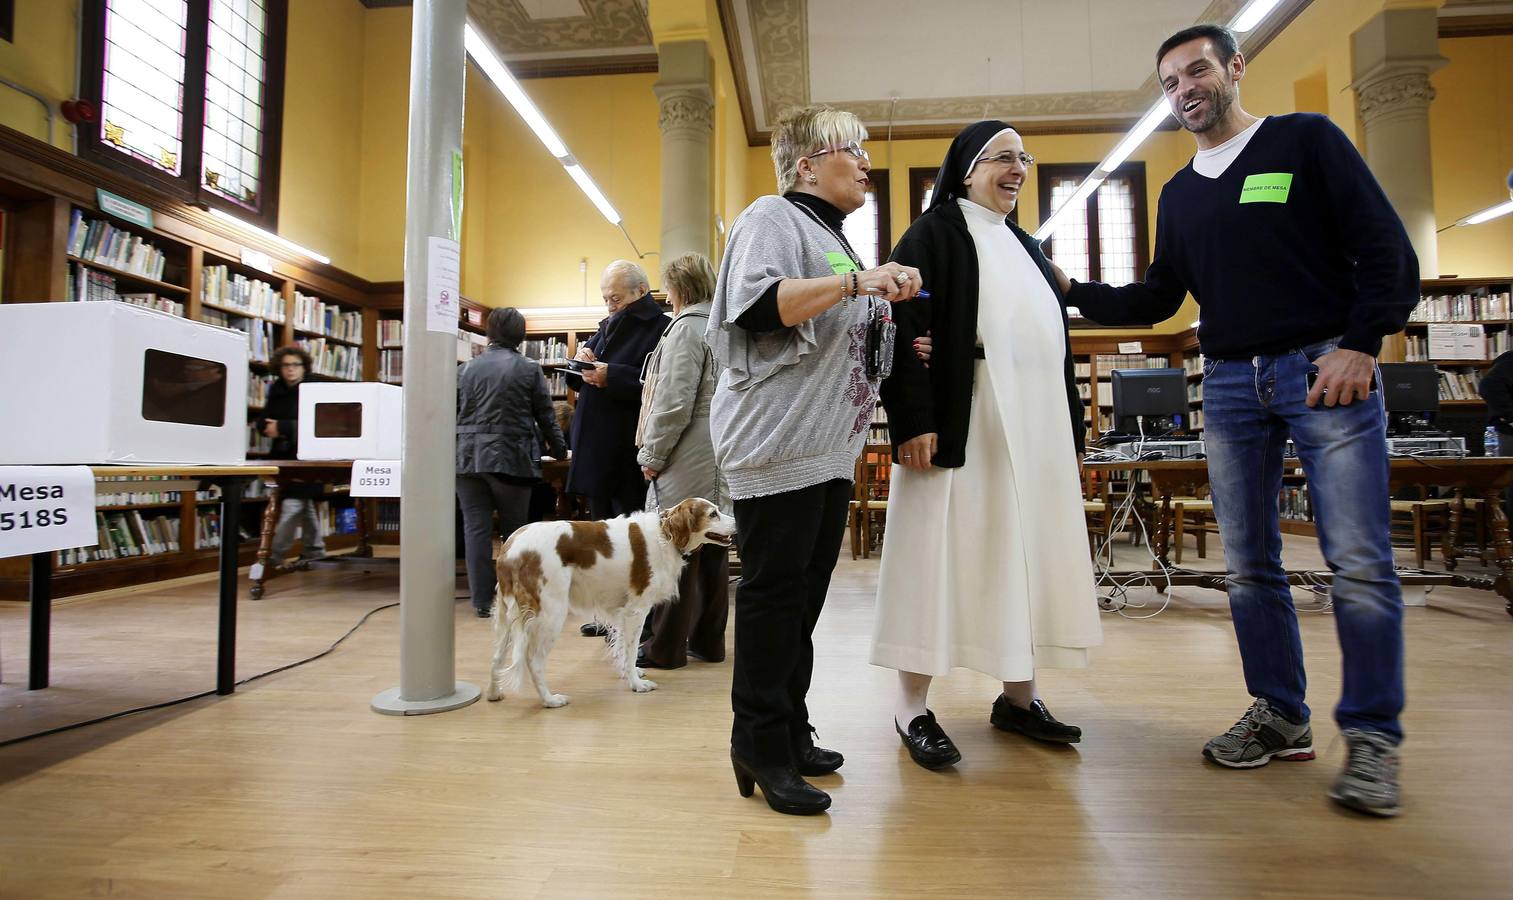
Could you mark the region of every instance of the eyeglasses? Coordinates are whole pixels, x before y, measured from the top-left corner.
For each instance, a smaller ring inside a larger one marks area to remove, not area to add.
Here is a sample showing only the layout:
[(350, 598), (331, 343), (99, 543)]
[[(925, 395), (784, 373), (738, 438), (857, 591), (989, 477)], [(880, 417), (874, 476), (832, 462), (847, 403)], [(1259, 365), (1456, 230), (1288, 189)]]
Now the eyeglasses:
[(1036, 161), (1035, 157), (1027, 153), (1004, 152), (993, 156), (984, 157), (978, 160), (978, 163), (991, 162), (1012, 165), (1016, 162), (1020, 163), (1027, 169), (1033, 167)]
[(845, 152), (857, 160), (870, 162), (870, 154), (853, 140), (844, 145), (821, 150), (806, 157), (810, 159), (830, 153)]
[(304, 368), (304, 363), (296, 361), (294, 362), (284, 362), (280, 364), (280, 367), (285, 369), (294, 368)]

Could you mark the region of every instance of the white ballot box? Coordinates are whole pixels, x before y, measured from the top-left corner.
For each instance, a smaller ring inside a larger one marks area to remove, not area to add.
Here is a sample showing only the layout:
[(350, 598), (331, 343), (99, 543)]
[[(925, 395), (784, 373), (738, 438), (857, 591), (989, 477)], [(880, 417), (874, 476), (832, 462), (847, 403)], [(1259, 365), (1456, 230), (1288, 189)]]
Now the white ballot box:
[(232, 464), (246, 461), (248, 356), (247, 337), (242, 332), (193, 321), (172, 314), (116, 301), (14, 303), (0, 305), (0, 444), (0, 464)]
[(298, 458), (304, 460), (361, 459), (399, 459), (402, 435), (402, 389), (397, 386), (374, 382), (351, 383), (305, 382), (299, 386)]

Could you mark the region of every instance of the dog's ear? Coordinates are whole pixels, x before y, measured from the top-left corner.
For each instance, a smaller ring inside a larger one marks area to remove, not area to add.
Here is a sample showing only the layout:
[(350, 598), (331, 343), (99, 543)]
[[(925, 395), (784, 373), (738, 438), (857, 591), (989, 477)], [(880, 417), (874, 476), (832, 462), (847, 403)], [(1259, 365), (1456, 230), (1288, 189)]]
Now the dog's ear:
[(670, 510), (662, 513), (661, 526), (664, 534), (679, 552), (685, 552), (689, 545), (691, 537), (700, 527), (701, 513), (691, 501), (683, 501)]

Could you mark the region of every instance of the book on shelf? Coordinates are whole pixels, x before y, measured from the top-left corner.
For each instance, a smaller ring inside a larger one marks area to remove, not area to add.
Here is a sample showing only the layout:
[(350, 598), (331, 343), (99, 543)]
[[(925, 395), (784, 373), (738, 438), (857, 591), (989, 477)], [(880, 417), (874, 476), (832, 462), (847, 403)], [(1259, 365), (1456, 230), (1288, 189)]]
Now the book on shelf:
[(320, 375), (354, 381), (362, 380), (362, 356), (360, 348), (343, 344), (332, 343), (324, 338), (300, 338), (295, 342), (310, 354), (313, 362), (313, 371)]
[(249, 407), (262, 407), (266, 405), (269, 390), (277, 376), (273, 375), (261, 375), (254, 373), (248, 378), (248, 391), (247, 402)]
[(71, 261), (65, 289), (65, 299), (69, 301), (112, 301), (117, 299), (116, 280), (113, 275), (95, 270)]
[(258, 453), (265, 454), (271, 452), (273, 439), (268, 437), (258, 430), (256, 422), (250, 422), (248, 426), (248, 453)]
[(250, 361), (268, 362), (277, 344), (276, 334), (273, 323), (265, 320), (246, 318), (229, 314), (217, 309), (202, 308), (200, 321), (217, 326), (242, 331), (247, 337)]
[(1442, 368), (1439, 371), (1439, 399), (1444, 400), (1480, 400), (1478, 388), (1481, 375), (1480, 371), (1473, 369), (1460, 369), (1450, 370)]
[(1114, 369), (1143, 368), (1166, 368), (1169, 364), (1169, 357), (1162, 355), (1128, 354), (1098, 354), (1095, 359), (1098, 371), (1101, 375)]
[(529, 339), (521, 343), (520, 352), (528, 358), (539, 361), (565, 361), (568, 357), (568, 347), (565, 339), (554, 336), (543, 339)]
[(378, 342), (381, 347), (402, 347), (404, 334), (403, 321), (399, 319), (380, 319), (378, 323)]
[(1203, 359), (1201, 355), (1197, 354), (1184, 356), (1183, 363), (1183, 369), (1187, 375), (1201, 375), (1203, 368)]
[(1312, 520), (1312, 514), (1307, 485), (1292, 487), (1284, 487), (1279, 496), (1279, 510), (1281, 518), (1295, 520)]
[(385, 383), (401, 384), (403, 380), (403, 351), (396, 349), (379, 350), (379, 380)]
[(486, 335), (469, 332), (459, 331), (457, 335), (457, 359), (458, 363), (464, 363), (480, 355), (486, 350), (488, 343)]
[(362, 343), (363, 313), (355, 310), (347, 311), (335, 304), (295, 291), (294, 296), (294, 326), (302, 330), (353, 343)]
[(105, 221), (85, 218), (81, 210), (76, 209), (72, 212), (68, 236), (68, 251), (70, 255), (155, 281), (163, 281), (166, 258), (160, 249), (135, 234), (118, 228)]
[(1074, 362), (1075, 377), (1080, 378), (1091, 378), (1091, 362)]
[(208, 265), (203, 267), (201, 297), (204, 302), (250, 316), (254, 316), (278, 323), (283, 323), (286, 314), (285, 301), (280, 292), (270, 283), (231, 272), (226, 265)]
[(1484, 320), (1508, 320), (1510, 311), (1510, 291), (1498, 291), (1484, 287), (1453, 294), (1425, 294), (1410, 315), (1409, 323), (1431, 323), (1462, 322)]
[(123, 293), (117, 295), (117, 299), (124, 302), (173, 314), (179, 316), (184, 316), (185, 307), (183, 303), (162, 297), (155, 293), (147, 292), (140, 293)]

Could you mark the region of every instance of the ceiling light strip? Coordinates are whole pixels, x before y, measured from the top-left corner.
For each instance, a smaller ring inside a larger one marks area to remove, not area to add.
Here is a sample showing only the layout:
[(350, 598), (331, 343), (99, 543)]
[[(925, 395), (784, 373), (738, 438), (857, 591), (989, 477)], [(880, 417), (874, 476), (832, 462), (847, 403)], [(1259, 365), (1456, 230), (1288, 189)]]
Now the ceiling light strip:
[(623, 218), (581, 165), (574, 157), (543, 115), (480, 33), (469, 23), (465, 26), (464, 45), (468, 55), (502, 94), (553, 157), (564, 166), (567, 173), (604, 217), (612, 224), (621, 225)]
[(234, 224), (280, 246), (327, 265), (331, 263), (330, 258), (322, 254), (286, 239), (278, 235), (244, 221), (217, 208), (212, 207), (208, 210), (212, 215)]

